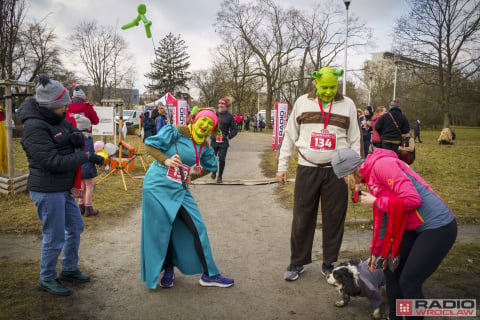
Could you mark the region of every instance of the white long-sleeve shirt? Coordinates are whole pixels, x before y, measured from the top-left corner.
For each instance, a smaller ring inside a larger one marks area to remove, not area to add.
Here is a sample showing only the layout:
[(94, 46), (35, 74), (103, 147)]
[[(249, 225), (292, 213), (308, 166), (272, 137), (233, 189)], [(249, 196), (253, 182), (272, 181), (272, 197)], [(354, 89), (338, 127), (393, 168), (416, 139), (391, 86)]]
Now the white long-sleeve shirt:
[[(298, 158), (299, 165), (316, 167), (316, 164), (324, 164), (330, 162), (337, 150), (344, 148), (351, 148), (360, 155), (361, 132), (358, 124), (357, 111), (354, 103), (349, 97), (343, 97), (343, 99), (332, 103), (331, 110), (326, 129), (331, 133), (336, 133), (336, 149), (327, 151), (319, 151), (310, 148), (312, 133), (321, 131), (324, 127), (325, 120), (314, 92), (303, 95), (297, 99), (290, 115), (280, 150), (278, 165), (278, 171), (287, 171), (288, 167), (288, 161), (297, 148), (301, 154)], [(326, 118), (330, 108), (330, 104), (324, 108), (324, 114)], [(304, 156), (308, 161), (303, 158)]]

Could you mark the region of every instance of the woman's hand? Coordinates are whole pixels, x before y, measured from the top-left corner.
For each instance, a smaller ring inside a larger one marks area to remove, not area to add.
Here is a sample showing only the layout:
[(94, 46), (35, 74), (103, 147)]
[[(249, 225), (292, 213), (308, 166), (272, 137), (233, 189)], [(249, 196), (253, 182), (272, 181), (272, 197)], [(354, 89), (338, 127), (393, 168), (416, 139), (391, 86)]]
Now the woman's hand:
[(176, 168), (177, 168), (182, 165), (182, 162), (180, 158), (176, 153), (175, 155), (170, 158), (169, 157), (166, 161), (165, 159), (165, 165), (169, 167), (172, 166)]
[(362, 191), (361, 195), (360, 196), (361, 202), (364, 206), (369, 207), (373, 207), (373, 203), (375, 202), (376, 198), (376, 197), (367, 192)]

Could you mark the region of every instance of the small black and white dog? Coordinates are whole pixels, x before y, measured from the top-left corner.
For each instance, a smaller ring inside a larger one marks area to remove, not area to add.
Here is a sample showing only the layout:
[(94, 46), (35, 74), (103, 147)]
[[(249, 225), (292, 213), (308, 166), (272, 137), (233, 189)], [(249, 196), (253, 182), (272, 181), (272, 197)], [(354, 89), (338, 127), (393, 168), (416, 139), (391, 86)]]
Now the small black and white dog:
[(376, 269), (375, 272), (371, 272), (368, 268), (368, 260), (358, 263), (352, 260), (349, 261), (341, 263), (328, 275), (327, 280), (328, 283), (336, 286), (340, 294), (341, 299), (335, 302), (336, 307), (343, 307), (347, 305), (350, 300), (350, 296), (357, 296), (366, 297), (370, 300), (373, 310), (372, 317), (378, 320), (381, 316), (381, 312), (380, 307), (383, 301), (383, 297), (380, 289), (385, 283), (383, 271), (382, 269)]

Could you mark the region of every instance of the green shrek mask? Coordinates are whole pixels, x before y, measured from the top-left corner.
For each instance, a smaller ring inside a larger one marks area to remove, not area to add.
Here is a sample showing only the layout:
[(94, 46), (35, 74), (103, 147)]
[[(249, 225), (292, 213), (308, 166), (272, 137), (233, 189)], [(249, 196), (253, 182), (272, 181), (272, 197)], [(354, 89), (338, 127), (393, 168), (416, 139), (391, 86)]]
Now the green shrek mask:
[(193, 125), (189, 127), (193, 138), (196, 143), (200, 144), (204, 142), (206, 136), (214, 129), (218, 122), (218, 118), (215, 113), (211, 110), (207, 109), (203, 109), (194, 115), (194, 121)]
[(329, 103), (334, 100), (337, 93), (338, 87), (338, 77), (344, 74), (342, 69), (335, 70), (330, 67), (324, 67), (316, 71), (311, 74), (315, 81), (316, 91), (316, 96), (324, 103)]

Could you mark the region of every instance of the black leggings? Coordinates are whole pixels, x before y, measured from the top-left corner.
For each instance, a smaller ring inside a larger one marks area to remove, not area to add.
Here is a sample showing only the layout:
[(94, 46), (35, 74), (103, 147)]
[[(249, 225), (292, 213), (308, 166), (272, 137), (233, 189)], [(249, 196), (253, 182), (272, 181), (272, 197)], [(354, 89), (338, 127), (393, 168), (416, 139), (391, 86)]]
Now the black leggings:
[[(401, 243), (400, 254), (400, 262), (398, 268), (393, 272), (387, 269), (384, 271), (386, 282), (387, 295), (389, 306), (390, 319), (402, 319), (396, 316), (396, 299), (424, 299), (422, 288), (424, 281), (436, 270), (455, 242), (457, 234), (457, 224), (455, 220), (445, 226), (435, 229), (428, 230), (418, 233), (415, 231), (405, 230)], [(408, 320), (419, 319), (423, 319), (423, 317), (408, 317)]]
[[(200, 238), (197, 230), (193, 221), (188, 213), (185, 208), (181, 206), (176, 217), (182, 221), (192, 234), (194, 239), (194, 246), (203, 268), (205, 274), (208, 274), (208, 269)], [(164, 268), (170, 267), (171, 269), (173, 266), (173, 252), (172, 235), (170, 235), (170, 239), (164, 264)]]
[(224, 146), (220, 147), (214, 147), (214, 150), (215, 154), (218, 158), (218, 162), (219, 166), (218, 171), (218, 176), (221, 178), (223, 176), (223, 172), (225, 167), (227, 151), (228, 151), (228, 147), (222, 147)]

